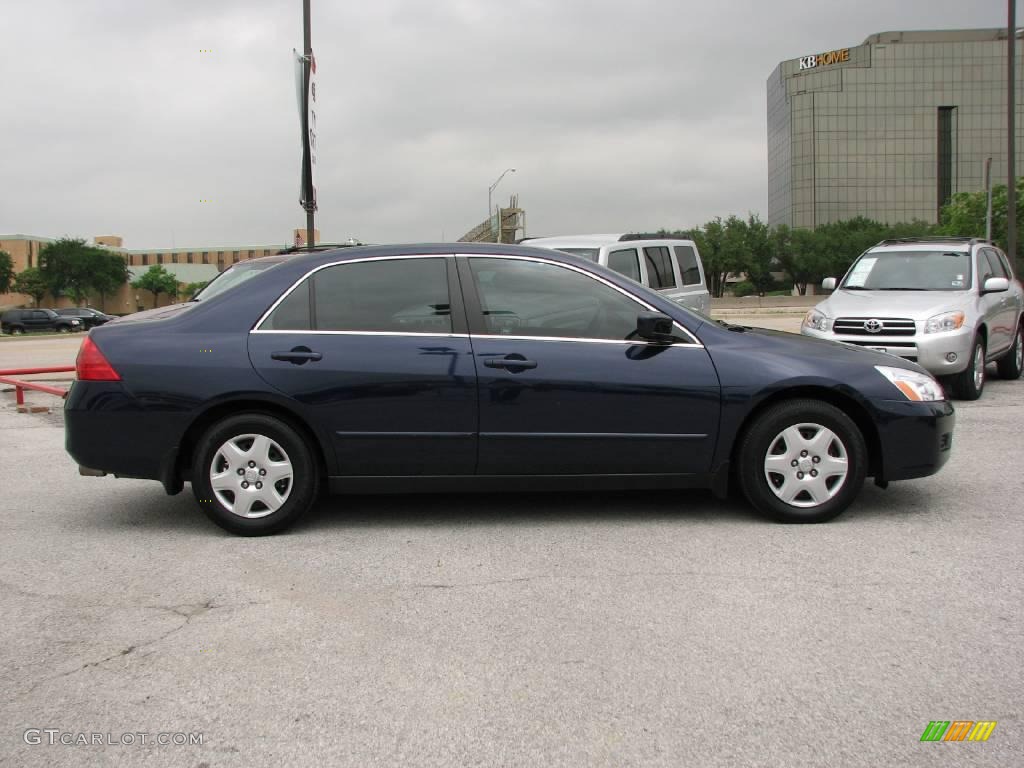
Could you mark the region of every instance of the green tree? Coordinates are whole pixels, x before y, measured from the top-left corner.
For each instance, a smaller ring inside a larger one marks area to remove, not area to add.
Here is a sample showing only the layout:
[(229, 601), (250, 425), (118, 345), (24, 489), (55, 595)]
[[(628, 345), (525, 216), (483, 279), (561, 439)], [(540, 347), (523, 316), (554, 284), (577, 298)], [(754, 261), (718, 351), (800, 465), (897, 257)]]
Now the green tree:
[(132, 288), (147, 290), (154, 294), (154, 306), (158, 305), (160, 294), (165, 293), (171, 296), (176, 296), (178, 292), (178, 283), (176, 278), (161, 265), (153, 265), (137, 279), (131, 283)]
[(182, 295), (192, 298), (210, 282), (208, 281), (203, 281), (199, 282), (195, 282), (189, 283), (183, 287)]
[(39, 268), (30, 267), (17, 274), (12, 283), (12, 291), (31, 296), (34, 300), (36, 306), (39, 306), (48, 289), (48, 284), (46, 279)]
[(87, 245), (84, 239), (62, 238), (43, 247), (39, 255), (39, 268), (47, 282), (50, 292), (55, 296), (63, 294), (70, 296), (77, 305), (81, 305), (91, 291), (96, 289), (98, 276), (104, 273), (104, 263), (111, 254), (102, 248)]
[(129, 280), (130, 274), (126, 261), (122, 256), (116, 253), (104, 252), (101, 258), (97, 259), (97, 270), (94, 276), (93, 289), (100, 294), (103, 307), (105, 309), (107, 294), (115, 292)]
[[(943, 234), (965, 236), (984, 237), (986, 228), (987, 195), (984, 191), (959, 193), (953, 196), (948, 204), (942, 208), (940, 219), (940, 229)], [(1007, 186), (1004, 184), (993, 187), (993, 199), (992, 238), (1005, 251), (1007, 247)], [(1017, 252), (1014, 256), (1020, 266), (1024, 255), (1024, 244), (1023, 240), (1024, 214), (1024, 177), (1018, 177), (1016, 181), (1018, 205), (1016, 209), (1017, 227)]]
[(747, 279), (753, 284), (757, 292), (762, 294), (772, 290), (775, 284), (775, 280), (771, 273), (776, 267), (776, 260), (772, 245), (770, 228), (754, 213), (748, 213), (748, 219), (743, 223), (743, 232)]
[(6, 251), (0, 251), (0, 295), (10, 291), (11, 285), (15, 277), (13, 261), (12, 257)]

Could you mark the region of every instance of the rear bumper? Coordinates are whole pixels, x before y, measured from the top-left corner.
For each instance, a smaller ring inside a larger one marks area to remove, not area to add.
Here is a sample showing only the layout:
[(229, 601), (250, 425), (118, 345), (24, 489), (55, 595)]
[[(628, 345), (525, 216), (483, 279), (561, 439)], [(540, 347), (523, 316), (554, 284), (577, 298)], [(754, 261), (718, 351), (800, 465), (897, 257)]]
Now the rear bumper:
[(876, 411), (875, 420), (879, 433), (882, 455), (880, 480), (891, 481), (924, 477), (938, 472), (950, 457), (955, 423), (955, 414), (952, 404), (948, 401), (925, 403), (905, 401), (875, 401), (873, 405)]
[(126, 391), (120, 382), (76, 382), (72, 385), (65, 403), (65, 447), (70, 456), (82, 467), (123, 477), (163, 480), (167, 474), (168, 462), (173, 463), (179, 440), (187, 421), (181, 413), (148, 409)]

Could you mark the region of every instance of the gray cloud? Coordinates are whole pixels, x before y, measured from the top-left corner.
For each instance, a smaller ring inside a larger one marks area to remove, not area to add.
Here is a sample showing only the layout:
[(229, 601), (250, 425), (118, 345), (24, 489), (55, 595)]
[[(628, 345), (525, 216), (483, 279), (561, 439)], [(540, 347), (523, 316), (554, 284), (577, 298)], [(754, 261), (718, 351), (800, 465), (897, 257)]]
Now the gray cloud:
[[(454, 239), (485, 217), (487, 186), (509, 165), (519, 169), (499, 186), (498, 198), (518, 192), (531, 234), (687, 227), (711, 216), (765, 210), (765, 80), (779, 60), (858, 43), (877, 30), (1003, 25), (1002, 1), (866, 0), (857, 3), (631, 0), (523, 0), (513, 3), (488, 0), (381, 1), (359, 4), (312, 0), (321, 110), (319, 116), (318, 225), (328, 241), (355, 236), (375, 242)], [(305, 218), (297, 202), (299, 148), (291, 49), (301, 46), (301, 3), (296, 0), (88, 0), (38, 1), (4, 8), (8, 43), (0, 51), (4, 148), (0, 169), (0, 231), (56, 236), (121, 233), (129, 247), (284, 243)]]

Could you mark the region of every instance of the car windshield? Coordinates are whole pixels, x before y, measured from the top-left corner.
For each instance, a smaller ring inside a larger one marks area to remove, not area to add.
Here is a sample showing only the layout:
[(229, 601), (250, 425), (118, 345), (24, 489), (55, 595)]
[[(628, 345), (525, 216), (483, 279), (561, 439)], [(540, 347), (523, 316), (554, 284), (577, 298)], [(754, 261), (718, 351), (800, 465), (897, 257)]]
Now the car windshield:
[(848, 290), (866, 290), (961, 291), (971, 288), (972, 276), (970, 254), (965, 251), (885, 251), (866, 253), (860, 257), (846, 275), (840, 288)]
[(268, 261), (258, 261), (239, 263), (218, 274), (208, 285), (203, 288), (193, 297), (192, 301), (203, 301), (220, 294), (250, 279), (265, 270), (273, 267), (282, 262), (278, 260)]
[(557, 250), (584, 258), (592, 262), (598, 262), (600, 248), (574, 248), (566, 247), (564, 248), (558, 248)]

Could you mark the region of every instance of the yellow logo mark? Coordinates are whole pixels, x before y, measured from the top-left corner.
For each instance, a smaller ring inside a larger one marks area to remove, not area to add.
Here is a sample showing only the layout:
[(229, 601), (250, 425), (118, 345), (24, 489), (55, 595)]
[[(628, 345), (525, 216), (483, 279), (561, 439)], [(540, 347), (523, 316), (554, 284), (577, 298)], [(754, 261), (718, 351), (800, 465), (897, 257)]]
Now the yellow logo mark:
[(987, 741), (997, 724), (997, 721), (980, 721), (975, 724), (973, 729), (967, 739), (970, 741)]

